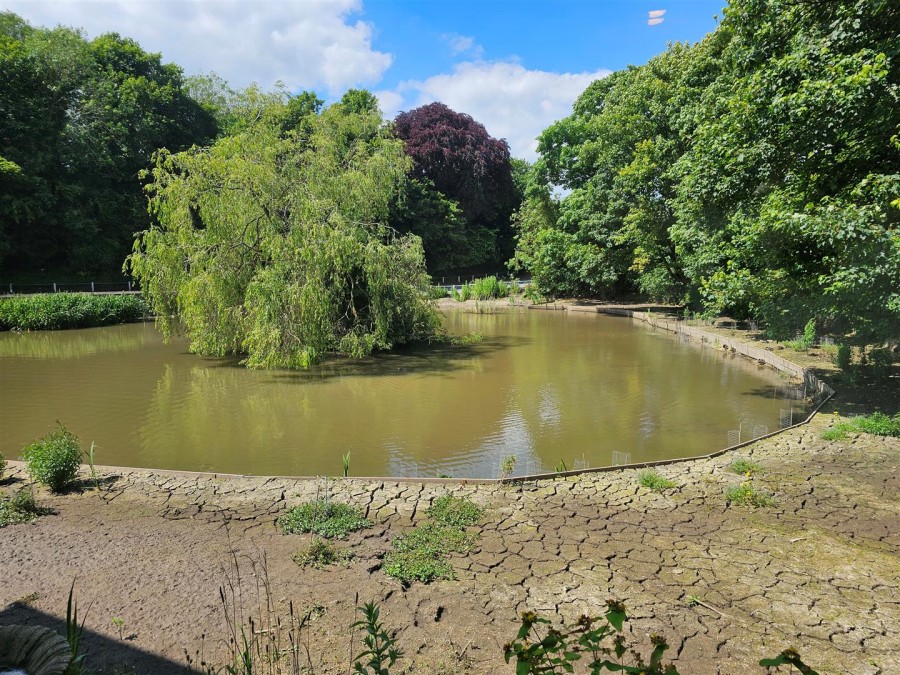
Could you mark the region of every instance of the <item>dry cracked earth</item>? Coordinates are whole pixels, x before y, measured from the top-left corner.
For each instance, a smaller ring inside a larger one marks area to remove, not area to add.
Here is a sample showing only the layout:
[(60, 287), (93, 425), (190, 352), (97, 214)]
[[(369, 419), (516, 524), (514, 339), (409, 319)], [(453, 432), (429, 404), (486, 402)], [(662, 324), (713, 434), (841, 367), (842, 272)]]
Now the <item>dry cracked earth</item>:
[[(404, 654), (394, 673), (512, 673), (502, 656), (502, 645), (514, 637), (525, 608), (571, 624), (581, 613), (600, 614), (608, 597), (625, 601), (630, 618), (626, 629), (643, 650), (651, 632), (664, 633), (672, 647), (669, 654), (682, 674), (765, 672), (757, 662), (792, 645), (821, 673), (900, 673), (900, 478), (897, 471), (900, 440), (852, 434), (846, 441), (823, 442), (819, 434), (833, 419), (822, 413), (812, 423), (718, 457), (661, 467), (679, 487), (658, 493), (639, 486), (633, 469), (525, 484), (426, 484), (339, 479), (330, 483), (333, 498), (359, 505), (376, 526), (350, 535), (345, 545), (355, 554), (347, 566), (301, 570), (290, 558), (308, 539), (279, 534), (274, 521), (283, 510), (322, 491), (323, 481), (165, 474), (131, 470), (101, 472), (101, 487), (57, 496), (40, 493), (40, 502), (56, 512), (31, 523), (0, 528), (0, 623), (59, 622), (72, 580), (87, 631), (88, 664), (97, 672), (183, 672), (188, 658), (221, 663), (226, 657), (227, 630), (218, 588), (238, 593), (229, 606), (240, 616), (259, 615), (267, 596), (283, 617), (290, 602), (313, 617), (302, 637), (317, 672), (348, 672), (355, 604), (376, 599)], [(393, 538), (419, 520), (432, 499), (448, 492), (469, 497), (485, 508), (477, 551), (453, 558), (458, 580), (405, 587), (381, 572), (381, 559)], [(727, 468), (736, 457), (748, 457), (764, 468), (751, 482), (775, 494), (775, 507), (752, 509), (726, 504), (724, 489), (743, 480)], [(6, 488), (25, 480), (21, 465), (15, 465)]]

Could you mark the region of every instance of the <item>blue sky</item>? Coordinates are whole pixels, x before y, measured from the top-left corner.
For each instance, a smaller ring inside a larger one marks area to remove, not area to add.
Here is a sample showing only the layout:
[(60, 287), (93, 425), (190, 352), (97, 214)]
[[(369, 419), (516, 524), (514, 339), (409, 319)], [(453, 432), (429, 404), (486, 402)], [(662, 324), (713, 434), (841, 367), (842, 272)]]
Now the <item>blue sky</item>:
[(350, 87), (364, 87), (376, 92), (387, 117), (437, 99), (483, 123), (491, 134), (507, 139), (515, 156), (534, 159), (535, 136), (551, 122), (567, 115), (575, 98), (593, 80), (628, 65), (642, 63), (674, 41), (697, 41), (715, 27), (714, 15), (720, 14), (724, 0), (133, 0), (0, 0), (0, 7), (16, 12), (36, 25), (65, 25), (83, 27), (89, 37), (112, 31), (135, 38), (146, 50), (161, 52), (164, 60), (177, 62), (189, 74), (214, 71), (239, 88), (254, 81), (267, 88), (281, 80), (290, 90), (313, 89), (330, 101)]

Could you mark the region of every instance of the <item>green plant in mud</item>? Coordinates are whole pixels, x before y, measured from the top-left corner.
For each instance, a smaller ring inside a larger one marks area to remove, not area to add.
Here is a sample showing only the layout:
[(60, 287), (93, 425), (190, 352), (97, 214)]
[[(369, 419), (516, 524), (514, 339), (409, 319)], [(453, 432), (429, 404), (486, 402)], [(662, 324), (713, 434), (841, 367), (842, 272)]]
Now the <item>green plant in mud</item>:
[(78, 607), (74, 595), (75, 580), (73, 580), (68, 596), (67, 603), (65, 627), (65, 636), (71, 652), (71, 662), (63, 675), (82, 675), (84, 668), (83, 664), (87, 654), (82, 650), (82, 640), (86, 616), (82, 618), (81, 626), (78, 622)]
[(317, 499), (299, 505), (292, 508), (278, 518), (278, 524), (284, 534), (307, 533), (313, 533), (329, 539), (343, 539), (351, 532), (367, 528), (373, 524), (363, 516), (359, 509), (348, 504), (321, 499)]
[(76, 478), (83, 455), (78, 438), (66, 429), (61, 423), (57, 422), (58, 428), (42, 438), (33, 442), (24, 449), (23, 456), (29, 472), (34, 480), (48, 487), (52, 492), (60, 492)]
[(37, 506), (34, 497), (32, 489), (28, 487), (24, 487), (10, 496), (0, 499), (0, 529), (4, 526), (29, 522), (41, 515), (47, 514), (48, 510)]
[(761, 465), (746, 458), (737, 458), (728, 465), (728, 470), (736, 474), (748, 476), (758, 473), (762, 471)]
[(346, 454), (342, 455), (342, 465), (343, 477), (348, 477), (350, 469), (350, 449)]
[(677, 483), (666, 477), (654, 469), (646, 469), (638, 472), (638, 484), (653, 491), (661, 491), (677, 487)]
[(730, 486), (725, 489), (725, 498), (728, 503), (752, 508), (771, 507), (775, 505), (775, 501), (772, 494), (754, 486), (749, 480), (741, 483), (740, 485)]
[(498, 475), (498, 479), (502, 481), (508, 479), (514, 470), (517, 462), (517, 457), (514, 455), (509, 455), (501, 460)]
[(380, 620), (380, 607), (374, 602), (368, 602), (361, 607), (357, 607), (357, 611), (362, 614), (362, 618), (352, 625), (353, 630), (361, 629), (365, 632), (362, 642), (365, 649), (353, 659), (353, 672), (359, 675), (389, 675), (389, 670), (402, 654), (397, 647), (395, 638), (388, 634)]
[(821, 432), (820, 437), (825, 440), (844, 440), (848, 434), (853, 432), (866, 433), (878, 436), (891, 437), (900, 437), (900, 413), (892, 417), (880, 412), (876, 412), (872, 414), (852, 417), (845, 421), (839, 421), (831, 427)]
[(331, 542), (315, 535), (307, 547), (294, 554), (292, 558), (296, 564), (302, 568), (311, 567), (318, 569), (322, 569), (334, 564), (343, 564), (348, 562), (352, 556), (348, 551), (340, 550)]
[(663, 663), (662, 659), (669, 646), (664, 637), (655, 634), (650, 637), (653, 648), (648, 662), (626, 642), (622, 628), (627, 618), (625, 607), (619, 601), (609, 600), (605, 614), (596, 617), (582, 616), (574, 625), (553, 628), (550, 620), (529, 611), (521, 613), (521, 624), (516, 638), (503, 647), (505, 662), (516, 664), (516, 675), (574, 672), (574, 663), (584, 660), (584, 665), (591, 675), (605, 671), (630, 673), (636, 675), (678, 675), (674, 665)]
[(1, 451), (0, 454), (0, 477), (1, 479), (6, 468), (7, 464), (6, 460)]
[(455, 572), (449, 558), (451, 553), (469, 553), (480, 535), (476, 532), (468, 532), (463, 528), (476, 524), (483, 512), (479, 507), (467, 499), (447, 495), (436, 499), (426, 513), (430, 521), (418, 525), (406, 533), (395, 538), (392, 543), (393, 550), (385, 556), (383, 569), (386, 574), (406, 584), (416, 581), (427, 583), (440, 579), (450, 580), (455, 578)]
[(455, 497), (451, 495), (444, 495), (434, 500), (431, 506), (426, 510), (426, 514), (433, 520), (440, 524), (458, 527), (465, 527), (475, 525), (483, 514), (483, 510), (475, 504), (466, 498)]

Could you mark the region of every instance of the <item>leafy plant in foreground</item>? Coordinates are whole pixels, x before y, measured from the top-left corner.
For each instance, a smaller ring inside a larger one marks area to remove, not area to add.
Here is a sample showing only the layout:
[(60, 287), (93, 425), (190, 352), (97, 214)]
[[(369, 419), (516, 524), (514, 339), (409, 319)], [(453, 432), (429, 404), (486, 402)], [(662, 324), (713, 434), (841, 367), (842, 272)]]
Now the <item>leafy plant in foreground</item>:
[(340, 539), (346, 537), (348, 533), (370, 527), (372, 523), (368, 519), (364, 518), (360, 510), (348, 504), (317, 499), (294, 507), (279, 517), (278, 523), (284, 534), (305, 533), (313, 533), (329, 539)]
[(83, 665), (86, 655), (81, 649), (81, 640), (84, 630), (84, 624), (86, 617), (83, 618), (80, 627), (78, 623), (78, 610), (77, 603), (74, 598), (74, 591), (75, 581), (73, 580), (68, 596), (67, 605), (65, 626), (66, 632), (66, 639), (71, 650), (72, 658), (64, 675), (80, 675), (83, 671)]
[(375, 602), (369, 602), (356, 610), (364, 616), (352, 625), (352, 629), (362, 629), (366, 632), (363, 640), (364, 650), (354, 658), (353, 668), (355, 673), (362, 675), (389, 675), (389, 669), (402, 654), (396, 646), (396, 640), (388, 634), (380, 620), (380, 608)]
[[(621, 602), (609, 600), (605, 614), (597, 617), (582, 616), (574, 625), (558, 629), (552, 628), (550, 620), (528, 611), (522, 613), (522, 623), (515, 640), (503, 647), (506, 663), (514, 659), (516, 664), (516, 675), (574, 672), (574, 663), (586, 657), (591, 660), (585, 665), (591, 675), (605, 671), (628, 673), (638, 675), (678, 675), (674, 665), (662, 663), (662, 657), (669, 646), (663, 636), (651, 635), (652, 651), (647, 664), (640, 654), (628, 646), (622, 633), (624, 623), (627, 619), (625, 607)], [(632, 664), (623, 662), (627, 658)]]
[(61, 423), (57, 423), (59, 428), (26, 447), (23, 454), (29, 472), (34, 480), (49, 487), (53, 492), (60, 492), (75, 478), (82, 459), (82, 452), (79, 439), (65, 428)]

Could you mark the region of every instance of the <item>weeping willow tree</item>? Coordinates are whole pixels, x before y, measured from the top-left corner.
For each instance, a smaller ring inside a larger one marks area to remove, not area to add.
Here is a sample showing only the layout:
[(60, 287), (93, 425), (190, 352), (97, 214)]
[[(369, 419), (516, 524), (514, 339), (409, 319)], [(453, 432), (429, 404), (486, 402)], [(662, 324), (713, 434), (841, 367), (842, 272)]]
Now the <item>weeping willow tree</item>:
[(359, 110), (339, 102), (321, 112), (313, 105), (299, 118), (290, 100), (262, 96), (261, 102), (245, 106), (255, 121), (211, 146), (174, 154), (160, 151), (149, 174), (149, 207), (156, 224), (139, 235), (126, 265), (142, 286), (166, 336), (183, 325), (194, 352), (209, 355), (243, 355), (250, 368), (307, 367), (333, 351), (357, 357), (436, 334), (440, 318), (425, 293), (429, 283), (420, 239), (399, 235), (385, 225), (391, 200), (400, 188), (411, 165), (400, 141), (390, 136), (377, 110)]

